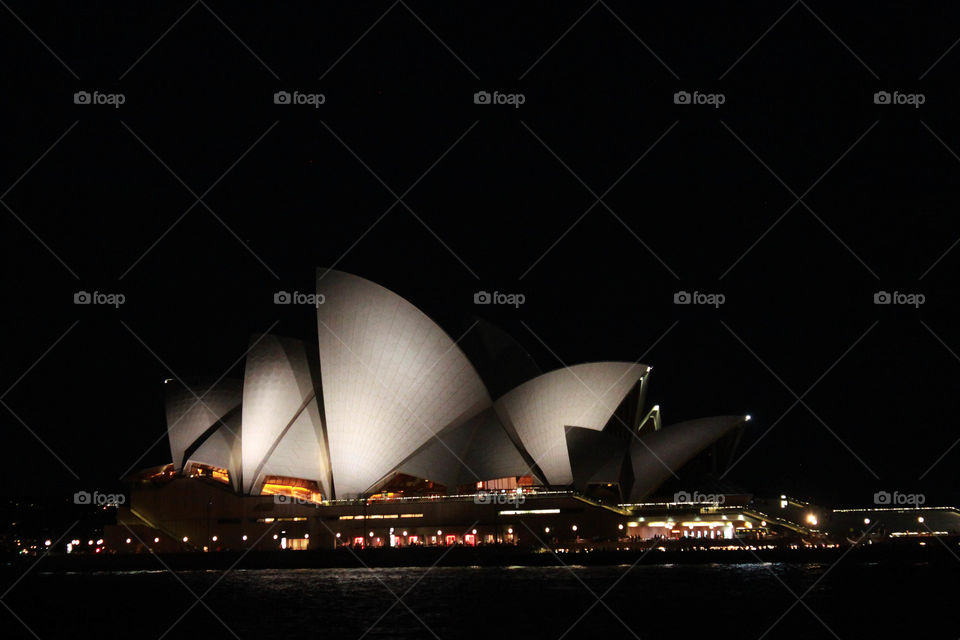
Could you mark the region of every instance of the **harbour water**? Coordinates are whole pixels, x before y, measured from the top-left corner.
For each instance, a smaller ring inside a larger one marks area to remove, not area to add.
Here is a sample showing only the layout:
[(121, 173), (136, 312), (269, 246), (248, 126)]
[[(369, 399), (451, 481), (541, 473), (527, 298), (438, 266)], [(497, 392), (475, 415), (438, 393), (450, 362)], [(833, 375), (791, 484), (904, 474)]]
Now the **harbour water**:
[(155, 571), (48, 573), (39, 568), (16, 581), (7, 579), (0, 617), (3, 638), (198, 638), (283, 639), (434, 638), (672, 638), (711, 635), (744, 638), (813, 638), (918, 637), (955, 639), (960, 633), (956, 597), (960, 576), (960, 562), (890, 564), (845, 562), (834, 563), (791, 564), (779, 563), (581, 567), (441, 567), (202, 571), (171, 572), (159, 566)]

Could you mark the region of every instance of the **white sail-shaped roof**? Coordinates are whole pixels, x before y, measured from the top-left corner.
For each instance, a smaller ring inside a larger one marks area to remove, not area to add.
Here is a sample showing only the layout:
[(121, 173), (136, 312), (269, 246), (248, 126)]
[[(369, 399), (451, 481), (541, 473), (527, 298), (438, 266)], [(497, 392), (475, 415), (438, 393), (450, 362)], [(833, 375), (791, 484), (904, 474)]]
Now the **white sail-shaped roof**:
[(220, 427), (201, 442), (197, 440), (191, 448), (196, 447), (192, 452), (188, 448), (187, 457), (187, 467), (191, 462), (226, 469), (230, 478), (230, 483), (234, 490), (239, 492), (241, 488), (241, 422), (239, 409), (226, 417)]
[[(283, 475), (317, 481), (324, 495), (330, 495), (328, 476), (329, 467), (324, 446), (323, 426), (318, 406), (319, 375), (316, 365), (312, 367), (304, 344), (297, 340), (268, 335), (253, 337), (254, 344), (247, 354), (243, 390), (242, 420), (243, 438), (242, 446), (243, 492), (257, 493), (266, 475)], [(295, 450), (298, 460), (291, 460)]]
[(700, 452), (735, 428), (744, 424), (748, 418), (744, 416), (718, 416), (692, 420), (666, 427), (658, 431), (642, 433), (630, 442), (630, 455), (633, 468), (634, 482), (629, 498), (636, 502), (647, 496)]
[(496, 401), (495, 409), (502, 422), (517, 435), (524, 447), (551, 485), (569, 485), (574, 481), (567, 449), (566, 430), (570, 427), (580, 427), (596, 430), (602, 430), (622, 400), (649, 368), (644, 364), (620, 362), (597, 362), (577, 365), (549, 372), (520, 385)]
[[(475, 336), (461, 336), (478, 363), (475, 367), (458, 344), (426, 315), (394, 292), (358, 276), (320, 269), (317, 274), (318, 351), (297, 340), (272, 336), (255, 337), (248, 353), (243, 382), (227, 380), (196, 389), (203, 402), (177, 383), (167, 387), (166, 412), (171, 453), (176, 471), (193, 462), (227, 469), (235, 491), (257, 496), (268, 475), (316, 481), (325, 498), (351, 498), (368, 492), (399, 473), (430, 480), (452, 489), (480, 481), (531, 474), (537, 483), (586, 489), (591, 485), (616, 483), (635, 500), (652, 492), (676, 469), (745, 420), (739, 416), (708, 418), (657, 431), (636, 429), (644, 415), (645, 388), (637, 386), (651, 368), (640, 363), (604, 362), (581, 364), (539, 375), (521, 346), (480, 323)], [(501, 395), (493, 403), (488, 388)]]
[(185, 452), (201, 437), (223, 426), (226, 417), (232, 412), (238, 410), (241, 402), (241, 384), (238, 380), (220, 380), (211, 389), (209, 384), (199, 385), (192, 392), (175, 381), (169, 381), (166, 386), (165, 405), (168, 436), (174, 468), (178, 472), (183, 469)]
[(317, 400), (313, 399), (294, 421), (265, 461), (259, 474), (260, 478), (254, 486), (258, 487), (262, 480), (268, 476), (278, 476), (317, 480), (325, 497), (330, 497), (326, 456), (322, 453), (325, 449), (322, 433), (317, 428), (321, 421)]
[(347, 498), (364, 492), (442, 429), (463, 422), (491, 405), (489, 394), (475, 369), (452, 339), (424, 313), (396, 294), (368, 280), (342, 272), (319, 269), (316, 292), (325, 296), (317, 311), (319, 345), (326, 425), (337, 498)]
[(439, 433), (428, 441), (425, 445), (397, 467), (396, 471), (417, 477), (434, 481), (446, 486), (449, 493), (456, 486), (511, 476), (531, 475), (530, 468), (500, 423), (491, 407), (463, 423)]

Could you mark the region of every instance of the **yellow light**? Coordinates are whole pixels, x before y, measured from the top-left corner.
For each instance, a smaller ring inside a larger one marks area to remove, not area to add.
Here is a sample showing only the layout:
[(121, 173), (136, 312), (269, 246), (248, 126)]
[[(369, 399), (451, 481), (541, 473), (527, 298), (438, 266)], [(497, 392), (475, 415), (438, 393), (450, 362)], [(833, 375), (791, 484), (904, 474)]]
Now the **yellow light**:
[(340, 538), (341, 537), (341, 533), (339, 532), (338, 531), (335, 535), (336, 538)]
[(536, 515), (545, 514), (559, 514), (561, 509), (532, 509), (530, 510), (507, 510), (499, 511), (498, 515), (517, 515), (538, 514)]
[(472, 534), (476, 535), (477, 533), (477, 529), (472, 529)]
[(372, 531), (369, 532), (369, 537), (374, 537), (374, 532)]
[(576, 532), (578, 530), (578, 526), (577, 525), (573, 525), (572, 527), (572, 531)]
[[(277, 540), (278, 539), (278, 535), (276, 534), (274, 534), (273, 537), (274, 540)], [(372, 536), (372, 533), (371, 534)]]
[(817, 517), (813, 514), (808, 514), (806, 519), (809, 524), (815, 526), (816, 526), (818, 522)]
[(186, 536), (185, 535), (182, 539), (182, 540), (184, 543), (188, 542), (188, 537)]
[(218, 539), (219, 538), (215, 535), (210, 539), (214, 542), (216, 542)]
[(130, 544), (131, 543), (131, 539), (129, 538), (127, 538), (125, 542), (128, 544)]
[(304, 535), (304, 539), (309, 539), (309, 534), (307, 533), (305, 534)]
[(154, 538), (154, 543), (159, 543), (159, 538), (157, 537)]
[(864, 518), (864, 523), (865, 525), (869, 525), (871, 521), (870, 518), (866, 517), (868, 518)]
[(622, 523), (617, 525), (619, 530), (623, 530), (624, 529), (624, 525)]
[(544, 529), (545, 533), (550, 533), (550, 527), (545, 527)]
[(247, 541), (248, 537), (245, 533), (242, 537), (243, 542), (244, 541)]
[(322, 495), (307, 488), (298, 486), (273, 483), (265, 483), (261, 491), (261, 495), (285, 495), (297, 499), (317, 503), (321, 503), (323, 499)]
[(923, 523), (924, 522), (924, 518), (923, 516), (919, 516), (917, 519), (917, 520), (919, 523)]
[(513, 534), (513, 530), (512, 528), (508, 528), (508, 534)]

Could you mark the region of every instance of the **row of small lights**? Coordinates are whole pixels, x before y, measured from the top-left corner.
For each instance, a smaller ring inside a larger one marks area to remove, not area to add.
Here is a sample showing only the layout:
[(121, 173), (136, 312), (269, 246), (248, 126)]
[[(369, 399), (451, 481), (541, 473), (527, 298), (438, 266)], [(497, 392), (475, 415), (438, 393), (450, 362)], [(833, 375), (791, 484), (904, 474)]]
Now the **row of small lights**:
[[(570, 529), (574, 532), (578, 532), (578, 525), (572, 525)], [(217, 542), (219, 537), (215, 535), (211, 537), (211, 541)], [(545, 533), (550, 533), (551, 529), (548, 525), (544, 530)], [(190, 539), (184, 535), (182, 542), (187, 543)], [(408, 537), (408, 531), (404, 530), (401, 536)], [(370, 538), (375, 536), (374, 530), (368, 533)], [(513, 528), (508, 528), (507, 533), (513, 535)], [(618, 530), (623, 530), (624, 526), (622, 523), (618, 525)], [(341, 532), (334, 534), (337, 539), (341, 538)], [(241, 540), (247, 541), (249, 536), (243, 535)], [(132, 542), (132, 538), (127, 538), (125, 543), (129, 544)], [(474, 536), (478, 533), (477, 529), (471, 529)], [(438, 529), (436, 535), (440, 536), (444, 533)], [(278, 534), (274, 534), (272, 539), (276, 540), (279, 538)], [(159, 543), (159, 537), (154, 537), (154, 543)], [(917, 522), (924, 522), (923, 517), (919, 517)], [(98, 545), (103, 544), (103, 539), (97, 541)], [(304, 534), (304, 539), (309, 539), (309, 534)], [(869, 524), (869, 518), (865, 518), (865, 524)], [(762, 521), (761, 526), (766, 526), (766, 521)], [(49, 547), (50, 541), (48, 540), (44, 543)], [(79, 545), (79, 540), (74, 543)], [(93, 543), (92, 539), (89, 544)]]
[[(922, 516), (918, 516), (917, 518), (917, 522), (920, 523), (924, 523), (926, 519)], [(865, 525), (869, 525), (871, 523), (871, 519), (869, 517), (865, 517), (864, 519), (864, 523)]]
[[(810, 524), (817, 525), (817, 519), (812, 514), (807, 517)], [(104, 539), (97, 539), (95, 545), (100, 546), (104, 544)], [(868, 526), (871, 522), (869, 517), (864, 517), (864, 524)], [(925, 520), (923, 516), (918, 516), (917, 523), (924, 523)], [(578, 525), (572, 525), (571, 529), (574, 533), (578, 531)], [(43, 544), (47, 547), (51, 546), (51, 540), (47, 539)], [(71, 541), (74, 546), (80, 545), (80, 541), (75, 539)], [(215, 535), (210, 538), (212, 542), (218, 542), (218, 536)], [(132, 544), (132, 539), (126, 537), (125, 544)], [(189, 540), (188, 536), (183, 536), (182, 542), (187, 543)], [(549, 534), (551, 530), (549, 526), (544, 528), (544, 532)], [(92, 539), (88, 541), (88, 546), (92, 546), (95, 542)], [(159, 543), (161, 538), (155, 537), (153, 543)], [(622, 523), (618, 525), (618, 530), (623, 530), (624, 526)], [(247, 542), (248, 536), (244, 533), (242, 540)], [(405, 530), (401, 533), (405, 538), (409, 533)], [(338, 540), (342, 536), (338, 531), (335, 535)], [(442, 530), (437, 530), (437, 536), (443, 535)], [(368, 537), (374, 537), (375, 533), (371, 530)], [(513, 534), (513, 528), (508, 528), (508, 534)], [(279, 538), (278, 534), (274, 534), (272, 539), (276, 540)], [(760, 526), (766, 526), (766, 521), (762, 521)], [(472, 534), (477, 535), (477, 529), (473, 529)], [(309, 539), (308, 532), (303, 538)]]
[[(82, 543), (79, 539), (75, 539), (70, 542), (73, 546), (78, 546)], [(103, 539), (98, 539), (95, 541), (98, 546), (105, 544)], [(51, 540), (47, 539), (44, 543), (45, 546), (51, 546), (52, 542)], [(88, 540), (88, 546), (94, 545), (94, 540), (90, 539), (92, 540)]]
[[(571, 529), (574, 533), (575, 532), (579, 529), (577, 525), (572, 525)], [(544, 528), (544, 532), (549, 534), (551, 530), (549, 526)], [(618, 525), (619, 529), (623, 529), (623, 525), (621, 524), (622, 525)]]
[[(218, 541), (219, 537), (215, 535), (210, 538), (213, 543)], [(188, 536), (185, 536), (182, 538), (182, 542), (186, 543), (190, 540)], [(132, 543), (132, 539), (127, 537), (125, 541), (128, 545)], [(154, 543), (159, 543), (161, 538), (155, 537), (153, 540)], [(248, 540), (248, 537), (245, 533), (242, 537), (243, 542)], [(273, 539), (275, 540), (279, 538), (278, 534), (274, 534)], [(309, 534), (304, 534), (304, 539), (309, 539)], [(98, 540), (97, 545), (102, 544), (103, 540)], [(50, 542), (48, 541), (45, 543), (49, 546)], [(339, 534), (336, 535), (339, 537)]]
[[(817, 518), (812, 514), (807, 516), (810, 524), (817, 524)], [(572, 525), (570, 529), (574, 532), (578, 532), (578, 525)], [(549, 534), (551, 530), (549, 526), (544, 528), (544, 532)], [(189, 542), (189, 537), (185, 536), (181, 539), (185, 543)], [(916, 519), (920, 523), (924, 523), (924, 518), (921, 516)], [(218, 536), (215, 535), (210, 538), (214, 542), (218, 541)], [(870, 524), (870, 518), (864, 518), (864, 524)], [(624, 526), (622, 523), (618, 525), (618, 530), (623, 530)], [(341, 538), (341, 532), (334, 534), (337, 539)], [(127, 538), (125, 543), (129, 544), (132, 542), (132, 538)], [(437, 530), (437, 536), (443, 535), (442, 530)], [(374, 537), (375, 533), (371, 530), (368, 537)], [(513, 534), (513, 528), (508, 528), (508, 534)], [(159, 543), (159, 537), (154, 537), (154, 543)], [(405, 537), (409, 535), (406, 530), (401, 533)], [(242, 540), (247, 541), (249, 536), (243, 535)], [(280, 537), (275, 533), (272, 538), (276, 540)], [(96, 542), (100, 546), (103, 542), (102, 538)], [(760, 526), (767, 526), (766, 521), (762, 521)], [(45, 545), (50, 547), (50, 540), (46, 540)], [(477, 535), (477, 529), (473, 529), (472, 534)], [(304, 534), (304, 539), (309, 539), (309, 534)], [(92, 545), (94, 541), (90, 540), (88, 544)], [(79, 541), (74, 541), (75, 544), (79, 544)]]
[[(185, 543), (189, 542), (189, 536), (184, 536), (181, 541)], [(219, 537), (215, 535), (211, 537), (211, 541), (217, 542)], [(132, 538), (126, 538), (125, 542), (128, 544), (132, 544)], [(155, 543), (160, 543), (160, 537), (155, 537), (153, 541)], [(247, 541), (249, 536), (243, 535), (241, 540)], [(341, 538), (341, 533), (337, 532), (335, 535), (337, 539)], [(274, 533), (273, 538), (275, 540), (279, 539), (279, 535)], [(101, 539), (97, 541), (98, 546), (103, 544), (103, 540)], [(513, 529), (509, 527), (508, 531), (509, 535), (513, 533)], [(303, 535), (304, 539), (309, 539), (309, 535), (308, 533)], [(442, 530), (437, 530), (437, 535), (443, 535)], [(46, 540), (45, 544), (50, 547), (51, 541)], [(368, 536), (374, 537), (374, 532), (370, 531)], [(405, 530), (402, 535), (406, 537), (409, 533)], [(475, 536), (477, 533), (477, 529), (473, 529), (472, 532)], [(574, 525), (573, 529), (574, 531), (578, 528)], [(79, 544), (79, 541), (74, 541), (74, 544)], [(88, 543), (93, 544), (92, 540)]]
[[(403, 537), (407, 537), (409, 532), (405, 530), (401, 533)], [(439, 536), (443, 535), (442, 530), (437, 530), (436, 535)], [(374, 537), (375, 535), (374, 531), (369, 531), (369, 537)], [(508, 528), (508, 534), (513, 534), (513, 528)], [(478, 533), (477, 529), (472, 529), (472, 534), (475, 535)], [(336, 538), (341, 538), (341, 533), (337, 532), (335, 535)], [(276, 536), (273, 537), (276, 538)]]
[[(578, 532), (578, 525), (572, 525), (570, 529), (574, 532)], [(215, 535), (210, 538), (214, 542), (218, 541), (218, 536)], [(545, 533), (550, 533), (551, 529), (548, 525), (544, 530)], [(185, 536), (181, 539), (185, 543), (189, 541), (189, 537)], [(436, 535), (440, 536), (443, 535), (443, 531), (438, 529)], [(404, 530), (401, 536), (408, 537), (408, 531)], [(370, 531), (368, 534), (369, 537), (375, 537), (374, 531)], [(513, 528), (508, 528), (507, 533), (513, 535)], [(622, 523), (618, 525), (618, 530), (623, 530), (624, 526)], [(127, 538), (125, 543), (129, 544), (132, 542), (132, 538)], [(336, 538), (341, 538), (341, 533), (338, 531), (335, 535)], [(243, 535), (241, 540), (247, 541), (248, 535)], [(475, 535), (478, 533), (477, 529), (472, 529), (472, 534)], [(280, 537), (275, 533), (272, 538), (276, 540)], [(309, 539), (309, 534), (304, 534), (304, 539)], [(762, 521), (761, 525), (766, 527), (766, 521)], [(155, 543), (159, 543), (159, 538), (154, 538)], [(917, 521), (924, 522), (921, 516)], [(868, 517), (864, 522), (869, 524)], [(102, 540), (99, 540), (97, 544), (102, 544)], [(46, 544), (49, 546), (50, 542), (49, 539)]]
[[(811, 514), (807, 517), (808, 522), (813, 525), (817, 525), (818, 521), (815, 515)], [(578, 532), (578, 525), (572, 525), (570, 529), (574, 532)], [(924, 516), (918, 516), (917, 522), (922, 523), (925, 521)], [(549, 534), (552, 529), (548, 526), (544, 528), (544, 532)], [(871, 521), (870, 518), (864, 518), (864, 524), (869, 525)], [(618, 524), (618, 530), (623, 530), (625, 525), (621, 524)], [(765, 520), (760, 523), (762, 527), (766, 527), (767, 523)], [(508, 534), (513, 534), (513, 528), (508, 529)], [(368, 536), (374, 537), (374, 532), (370, 531)], [(438, 536), (442, 535), (442, 531), (438, 529), (437, 534)], [(335, 536), (340, 539), (341, 535), (338, 531)], [(473, 528), (472, 533), (477, 535), (477, 530)], [(407, 531), (403, 531), (403, 536), (407, 536)]]

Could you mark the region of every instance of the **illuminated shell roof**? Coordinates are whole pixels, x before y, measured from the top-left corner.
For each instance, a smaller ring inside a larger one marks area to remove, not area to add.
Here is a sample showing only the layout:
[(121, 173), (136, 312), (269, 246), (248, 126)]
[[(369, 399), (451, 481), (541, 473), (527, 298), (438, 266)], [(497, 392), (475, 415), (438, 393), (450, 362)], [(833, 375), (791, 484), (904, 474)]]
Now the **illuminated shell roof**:
[(476, 370), (453, 340), (424, 313), (395, 293), (367, 280), (340, 271), (318, 271), (317, 292), (325, 297), (317, 309), (318, 331), (325, 415), (335, 487), (339, 498), (363, 493), (408, 456), (445, 428), (465, 421), (491, 405), (491, 399)]
[(330, 494), (328, 474), (329, 468), (322, 421), (318, 403), (319, 373), (314, 356), (309, 358), (305, 345), (297, 340), (267, 335), (255, 337), (247, 356), (243, 392), (243, 439), (242, 446), (243, 486), (246, 493), (257, 493), (265, 476), (275, 475), (317, 480), (325, 496)]
[(625, 396), (649, 369), (645, 364), (620, 362), (597, 362), (577, 365), (549, 372), (520, 385), (496, 401), (495, 409), (502, 422), (514, 432), (551, 485), (569, 485), (574, 481), (567, 449), (566, 433), (569, 428), (580, 427), (596, 430), (603, 429)]
[(631, 500), (638, 501), (647, 496), (697, 454), (747, 420), (747, 416), (718, 416), (692, 420), (666, 427), (658, 431), (646, 433), (633, 440), (630, 444), (630, 455), (633, 469), (634, 481), (630, 496)]
[[(187, 461), (184, 457), (188, 449), (201, 438), (205, 438), (224, 426), (225, 418), (232, 412), (239, 410), (242, 396), (241, 381), (226, 379), (218, 382), (211, 388), (210, 383), (197, 385), (191, 390), (172, 380), (168, 382), (165, 388), (165, 403), (168, 438), (175, 470), (181, 471)], [(228, 467), (224, 464), (216, 466)]]
[[(254, 337), (247, 355), (243, 382), (220, 381), (198, 402), (190, 392), (176, 384), (167, 388), (167, 417), (171, 454), (177, 471), (190, 461), (228, 469), (235, 491), (257, 495), (268, 475), (317, 482), (324, 497), (349, 498), (365, 494), (397, 472), (423, 478), (452, 489), (480, 481), (530, 475), (543, 484), (584, 488), (594, 483), (617, 484), (634, 500), (647, 495), (691, 458), (745, 420), (738, 415), (690, 421), (654, 432), (636, 432), (645, 410), (647, 364), (597, 361), (539, 374), (522, 347), (481, 323), (470, 351), (479, 360), (486, 383), (460, 347), (439, 326), (405, 299), (377, 284), (344, 272), (319, 270), (317, 276), (317, 310), (318, 350), (297, 340), (270, 335)], [(502, 394), (493, 402), (487, 384)]]

